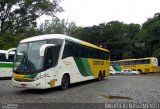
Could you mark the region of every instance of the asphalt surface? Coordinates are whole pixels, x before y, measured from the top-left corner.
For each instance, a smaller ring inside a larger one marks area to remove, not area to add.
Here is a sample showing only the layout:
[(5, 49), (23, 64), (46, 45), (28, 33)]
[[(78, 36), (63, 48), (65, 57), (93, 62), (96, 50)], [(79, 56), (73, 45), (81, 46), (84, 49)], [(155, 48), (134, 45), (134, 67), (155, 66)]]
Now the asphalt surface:
[(102, 103), (127, 102), (139, 103), (143, 102), (147, 102), (151, 103), (156, 102), (160, 102), (160, 74), (148, 74), (144, 75), (133, 75), (129, 76), (123, 75), (112, 76), (108, 77), (104, 80), (99, 82), (95, 80), (93, 80), (85, 82), (78, 83), (71, 85), (69, 89), (63, 91), (58, 88), (49, 89), (45, 90), (25, 89), (21, 88), (16, 88), (11, 85), (11, 80), (0, 80), (0, 103)]

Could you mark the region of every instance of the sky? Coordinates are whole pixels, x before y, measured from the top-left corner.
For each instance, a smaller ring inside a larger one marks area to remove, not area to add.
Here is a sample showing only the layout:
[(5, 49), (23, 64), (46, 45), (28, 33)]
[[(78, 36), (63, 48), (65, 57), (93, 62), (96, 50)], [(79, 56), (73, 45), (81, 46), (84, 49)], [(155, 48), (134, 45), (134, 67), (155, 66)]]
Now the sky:
[[(63, 0), (60, 4), (60, 6), (62, 6), (64, 10), (64, 12), (58, 13), (55, 15), (61, 19), (68, 19), (69, 23), (70, 22), (74, 21), (75, 22), (77, 26), (83, 26), (81, 27), (97, 25), (101, 23), (106, 23), (112, 21), (119, 20), (117, 21), (123, 22), (128, 24), (130, 23), (134, 23), (143, 24), (148, 18), (153, 17), (155, 13), (160, 12), (160, 0)], [(38, 24), (42, 23), (45, 19), (52, 19), (43, 15), (42, 17), (38, 19)]]

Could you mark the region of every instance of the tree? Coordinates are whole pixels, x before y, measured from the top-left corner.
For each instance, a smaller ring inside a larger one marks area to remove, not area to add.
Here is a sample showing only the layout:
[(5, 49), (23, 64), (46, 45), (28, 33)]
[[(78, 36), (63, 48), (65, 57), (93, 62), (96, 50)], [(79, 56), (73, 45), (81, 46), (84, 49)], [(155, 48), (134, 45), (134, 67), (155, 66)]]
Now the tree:
[(64, 19), (60, 20), (59, 18), (53, 18), (51, 22), (49, 21), (45, 21), (44, 26), (44, 33), (47, 34), (64, 34), (67, 26), (68, 22), (67, 23)]
[(61, 0), (52, 0), (54, 1), (48, 0), (1, 0), (0, 3), (0, 31), (3, 32), (12, 32), (10, 33), (16, 32), (22, 27), (31, 26), (35, 26), (36, 24), (36, 19), (41, 16), (44, 15), (55, 16), (55, 13), (63, 11), (62, 7), (59, 6), (59, 4)]
[(153, 52), (153, 56), (159, 58), (160, 60), (160, 50), (158, 50), (160, 49), (156, 50)]
[(21, 40), (25, 37), (24, 36), (14, 35), (10, 33), (0, 33), (0, 49), (6, 50), (12, 48), (17, 47), (18, 44), (20, 40)]
[(56, 17), (52, 19), (52, 21), (47, 20), (43, 23), (45, 24), (41, 24), (40, 29), (42, 29), (43, 33), (46, 34), (62, 34), (71, 35), (73, 31), (75, 31), (77, 27), (75, 23), (76, 22), (70, 22), (70, 23), (64, 19), (60, 19)]
[(142, 28), (136, 35), (135, 40), (141, 42), (145, 42), (145, 48), (146, 54), (145, 52), (144, 57), (149, 56), (159, 56), (154, 54), (157, 54), (157, 49), (159, 49), (160, 47), (160, 42), (159, 44), (160, 40), (160, 13), (156, 13), (153, 17), (148, 19), (147, 21), (143, 23)]
[(135, 24), (131, 23), (132, 24), (125, 25), (127, 26), (126, 29), (127, 36), (132, 40), (134, 40), (136, 34), (140, 31), (141, 27), (139, 24)]
[(134, 54), (130, 51), (126, 51), (128, 52), (123, 52), (123, 59), (129, 59), (134, 57)]
[(160, 47), (159, 43), (160, 39), (160, 13), (156, 13), (153, 18), (149, 18), (142, 26), (142, 30), (146, 30), (148, 33), (150, 37), (150, 43), (154, 45), (154, 44), (158, 44), (158, 46), (156, 45), (158, 47)]

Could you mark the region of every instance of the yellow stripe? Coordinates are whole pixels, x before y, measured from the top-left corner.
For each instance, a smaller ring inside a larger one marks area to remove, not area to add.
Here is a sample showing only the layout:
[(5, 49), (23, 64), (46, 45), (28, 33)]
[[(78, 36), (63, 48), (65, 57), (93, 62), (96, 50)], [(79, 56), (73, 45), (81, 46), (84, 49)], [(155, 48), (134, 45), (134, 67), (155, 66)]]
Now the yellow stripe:
[(32, 80), (32, 78), (28, 78), (24, 76), (26, 75), (21, 75), (13, 73), (12, 76), (13, 78), (21, 80)]
[(13, 78), (20, 79), (24, 78), (25, 75), (21, 75), (13, 73), (12, 76)]
[(105, 51), (110, 52), (108, 50), (97, 46), (90, 43), (84, 41), (80, 41), (81, 44), (86, 46), (94, 48)]
[[(98, 78), (99, 74), (99, 71), (103, 71), (101, 72), (105, 71), (106, 73), (105, 77), (106, 76), (109, 76), (110, 68), (109, 70), (110, 64), (110, 60), (106, 60), (92, 59), (88, 59), (88, 62), (94, 77), (94, 78)], [(96, 62), (99, 61), (99, 63)]]

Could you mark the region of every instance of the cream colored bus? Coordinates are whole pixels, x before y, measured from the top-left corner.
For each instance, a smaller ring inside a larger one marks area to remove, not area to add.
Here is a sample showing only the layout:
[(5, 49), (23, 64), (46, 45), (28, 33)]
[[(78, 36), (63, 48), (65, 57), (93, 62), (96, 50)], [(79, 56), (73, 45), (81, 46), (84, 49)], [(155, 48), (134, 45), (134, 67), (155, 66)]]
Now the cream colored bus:
[(59, 86), (63, 89), (64, 89), (68, 88), (69, 84), (94, 79), (103, 80), (104, 78), (105, 77), (109, 75), (110, 60), (109, 55), (109, 51), (100, 47), (94, 45), (65, 35), (57, 34), (51, 34), (49, 35), (45, 35), (37, 36), (22, 40), (19, 44), (16, 51), (14, 63), (13, 68), (13, 73), (12, 82), (14, 86), (19, 87), (33, 88), (42, 89), (50, 88), (54, 87)]
[(111, 66), (117, 71), (121, 71), (123, 69), (130, 69), (138, 71), (141, 73), (150, 73), (152, 72), (157, 73), (158, 71), (158, 59), (154, 57), (150, 57), (146, 58), (132, 59), (127, 59), (116, 61), (111, 61)]

